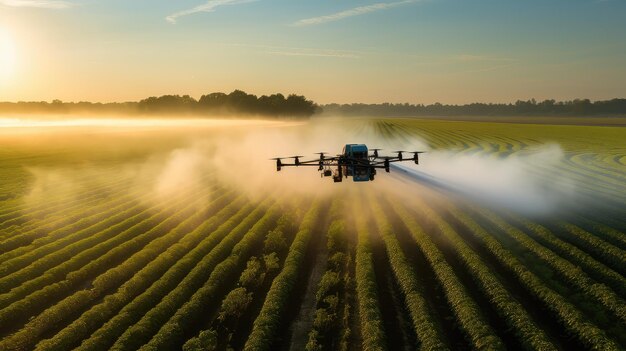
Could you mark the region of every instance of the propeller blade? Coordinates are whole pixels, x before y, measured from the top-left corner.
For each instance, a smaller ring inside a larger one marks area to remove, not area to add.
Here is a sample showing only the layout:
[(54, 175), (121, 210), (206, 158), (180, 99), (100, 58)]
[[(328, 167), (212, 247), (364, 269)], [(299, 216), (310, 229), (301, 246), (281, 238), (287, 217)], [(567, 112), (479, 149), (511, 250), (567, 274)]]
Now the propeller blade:
[(320, 161), (324, 160), (325, 158), (325, 154), (326, 156), (327, 152), (318, 152), (314, 154), (320, 155)]
[(413, 154), (413, 159), (415, 163), (415, 164), (419, 164), (419, 154), (426, 153), (423, 151), (416, 151), (412, 152)]
[(398, 157), (401, 162), (403, 159), (403, 153), (408, 152), (406, 151), (394, 151), (392, 152), (398, 153)]

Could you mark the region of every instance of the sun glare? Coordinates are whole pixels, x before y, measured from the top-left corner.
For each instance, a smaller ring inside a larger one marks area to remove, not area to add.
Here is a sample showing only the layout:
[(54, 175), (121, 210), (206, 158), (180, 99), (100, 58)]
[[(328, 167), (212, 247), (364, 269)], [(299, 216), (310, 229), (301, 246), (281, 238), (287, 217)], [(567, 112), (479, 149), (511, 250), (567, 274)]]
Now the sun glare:
[(16, 65), (17, 57), (15, 46), (14, 42), (10, 34), (5, 30), (0, 28), (0, 86), (4, 83), (14, 74)]

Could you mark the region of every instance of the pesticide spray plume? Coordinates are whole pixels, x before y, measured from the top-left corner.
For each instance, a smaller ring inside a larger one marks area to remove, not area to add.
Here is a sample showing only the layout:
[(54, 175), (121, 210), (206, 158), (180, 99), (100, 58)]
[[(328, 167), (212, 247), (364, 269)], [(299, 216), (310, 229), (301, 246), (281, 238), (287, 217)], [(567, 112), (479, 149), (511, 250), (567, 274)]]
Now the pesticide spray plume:
[(557, 144), (548, 144), (530, 150), (523, 155), (500, 158), (494, 155), (466, 154), (445, 150), (433, 150), (423, 156), (423, 162), (418, 168), (411, 165), (399, 165), (394, 167), (405, 176), (429, 187), (440, 190), (452, 197), (497, 209), (501, 208), (531, 216), (544, 216), (552, 214), (565, 205), (570, 205), (575, 196), (574, 181), (562, 175), (556, 176), (543, 176), (536, 172), (536, 167), (555, 170), (564, 157), (562, 149)]

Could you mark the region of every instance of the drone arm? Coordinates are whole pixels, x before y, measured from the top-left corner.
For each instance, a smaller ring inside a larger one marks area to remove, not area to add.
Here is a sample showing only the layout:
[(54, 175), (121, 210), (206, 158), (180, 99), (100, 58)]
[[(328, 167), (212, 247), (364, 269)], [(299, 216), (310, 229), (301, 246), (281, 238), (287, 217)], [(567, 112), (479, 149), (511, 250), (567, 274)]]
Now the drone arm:
[(283, 163), (282, 162), (281, 167), (296, 166), (294, 167), (313, 166), (317, 167), (319, 166), (319, 162), (317, 160), (316, 163), (299, 163), (301, 164), (289, 163), (291, 164)]

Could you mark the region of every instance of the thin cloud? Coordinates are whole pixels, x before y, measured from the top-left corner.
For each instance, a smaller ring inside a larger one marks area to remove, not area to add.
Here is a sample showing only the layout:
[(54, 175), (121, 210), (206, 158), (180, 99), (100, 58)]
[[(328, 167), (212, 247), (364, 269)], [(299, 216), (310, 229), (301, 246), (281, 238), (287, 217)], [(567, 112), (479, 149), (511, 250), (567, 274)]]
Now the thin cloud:
[(0, 5), (12, 7), (27, 7), (34, 8), (57, 9), (65, 9), (70, 8), (76, 6), (76, 4), (69, 2), (65, 1), (47, 0), (0, 0)]
[(333, 14), (310, 18), (299, 20), (293, 23), (292, 26), (305, 26), (314, 25), (341, 20), (347, 18), (366, 14), (374, 12), (388, 9), (407, 4), (419, 2), (421, 0), (403, 0), (403, 1), (384, 3), (378, 3), (370, 5), (356, 7), (351, 9), (339, 12)]
[(360, 56), (353, 54), (338, 52), (331, 52), (333, 51), (327, 52), (324, 51), (320, 52), (312, 52), (290, 51), (266, 51), (264, 52), (271, 55), (286, 56), (292, 56), (313, 57), (317, 57), (340, 58), (348, 58), (355, 59), (360, 58)]
[(467, 73), (475, 73), (486, 72), (507, 68), (518, 65), (515, 63), (511, 63), (513, 64), (507, 64), (491, 66), (480, 69), (470, 70), (464, 71)]
[(246, 3), (254, 2), (259, 0), (211, 0), (206, 3), (189, 9), (177, 12), (167, 16), (165, 19), (170, 23), (175, 24), (180, 17), (186, 16), (202, 12), (214, 12), (217, 7), (228, 5), (236, 5)]
[(342, 58), (355, 59), (361, 58), (363, 52), (351, 50), (341, 50), (333, 49), (313, 48), (293, 47), (269, 45), (255, 44), (228, 43), (222, 43), (222, 45), (237, 47), (256, 49), (255, 52), (279, 56), (291, 56), (314, 57)]
[(514, 59), (503, 57), (499, 57), (484, 55), (462, 54), (461, 55), (453, 56), (452, 59), (458, 61), (467, 62), (471, 62), (502, 61), (517, 61)]

